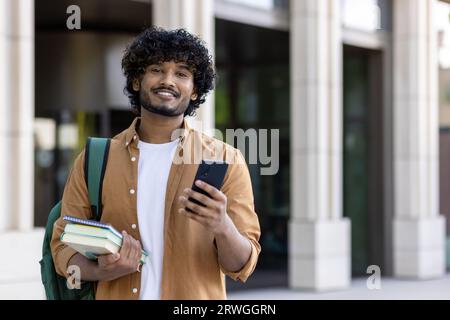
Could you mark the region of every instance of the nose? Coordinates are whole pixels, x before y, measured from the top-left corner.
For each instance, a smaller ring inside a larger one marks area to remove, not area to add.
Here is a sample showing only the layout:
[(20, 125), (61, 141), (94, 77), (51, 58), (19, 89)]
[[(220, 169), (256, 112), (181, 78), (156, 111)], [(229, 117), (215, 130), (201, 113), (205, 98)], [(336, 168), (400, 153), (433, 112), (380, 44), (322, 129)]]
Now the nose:
[(171, 87), (175, 87), (174, 76), (175, 75), (171, 72), (164, 72), (162, 76), (160, 82), (160, 84), (166, 86)]

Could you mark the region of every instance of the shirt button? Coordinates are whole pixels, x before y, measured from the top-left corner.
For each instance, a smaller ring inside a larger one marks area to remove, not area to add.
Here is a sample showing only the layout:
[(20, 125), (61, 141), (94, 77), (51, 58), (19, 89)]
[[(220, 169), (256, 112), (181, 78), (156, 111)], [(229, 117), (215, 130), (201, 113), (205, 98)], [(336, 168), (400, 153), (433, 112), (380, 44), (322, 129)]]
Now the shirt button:
[(136, 224), (132, 224), (131, 228), (132, 226), (132, 229), (136, 229), (137, 225), (136, 227)]
[(132, 291), (135, 295), (138, 291), (138, 289), (137, 288), (133, 288)]
[(134, 194), (135, 192), (135, 190), (134, 189), (130, 189), (129, 193), (130, 191), (130, 194)]
[(136, 157), (133, 156), (131, 159), (132, 162), (135, 162), (136, 161)]
[(133, 140), (136, 140), (137, 136), (135, 134), (133, 137)]
[(128, 146), (129, 143), (127, 142), (126, 141), (125, 146)]

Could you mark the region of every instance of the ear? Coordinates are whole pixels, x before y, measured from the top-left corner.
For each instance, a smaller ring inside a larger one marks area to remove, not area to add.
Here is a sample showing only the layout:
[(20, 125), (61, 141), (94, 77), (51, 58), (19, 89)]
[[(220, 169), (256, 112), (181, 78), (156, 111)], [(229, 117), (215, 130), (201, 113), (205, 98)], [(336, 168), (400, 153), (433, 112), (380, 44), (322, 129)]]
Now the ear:
[(194, 92), (191, 96), (191, 100), (195, 101), (196, 100), (198, 96), (197, 93)]
[(134, 80), (133, 81), (133, 85), (132, 83), (133, 87), (134, 92), (135, 91), (139, 91), (140, 89), (140, 84), (138, 80), (136, 79)]

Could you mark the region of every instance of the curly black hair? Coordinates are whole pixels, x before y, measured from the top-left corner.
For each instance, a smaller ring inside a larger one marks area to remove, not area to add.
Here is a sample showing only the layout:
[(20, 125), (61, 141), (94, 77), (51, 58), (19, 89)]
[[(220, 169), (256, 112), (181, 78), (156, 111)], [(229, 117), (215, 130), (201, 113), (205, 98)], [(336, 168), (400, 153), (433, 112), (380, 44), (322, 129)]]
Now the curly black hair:
[(193, 70), (195, 91), (199, 97), (195, 100), (191, 100), (189, 105), (183, 116), (191, 116), (195, 115), (195, 110), (203, 103), (208, 92), (214, 88), (214, 84), (216, 77), (211, 56), (203, 41), (198, 37), (188, 32), (184, 29), (168, 30), (156, 27), (150, 27), (137, 36), (131, 44), (126, 49), (122, 61), (122, 69), (126, 79), (126, 84), (124, 92), (130, 100), (132, 111), (139, 116), (141, 106), (139, 92), (133, 90), (133, 80), (140, 79), (144, 75), (146, 68), (150, 65), (168, 61), (183, 62), (187, 64)]

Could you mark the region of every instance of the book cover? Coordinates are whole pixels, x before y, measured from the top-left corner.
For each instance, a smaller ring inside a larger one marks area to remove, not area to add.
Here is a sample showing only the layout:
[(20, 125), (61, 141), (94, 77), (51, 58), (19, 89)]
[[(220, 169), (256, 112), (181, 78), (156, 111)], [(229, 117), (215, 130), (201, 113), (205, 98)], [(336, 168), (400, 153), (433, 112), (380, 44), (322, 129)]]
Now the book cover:
[(86, 225), (82, 225), (73, 223), (70, 223), (65, 226), (64, 232), (67, 233), (75, 234), (93, 237), (108, 239), (120, 246), (122, 245), (122, 237), (120, 237), (116, 234), (107, 229), (97, 228), (99, 227), (94, 227)]
[(82, 219), (71, 216), (64, 216), (63, 220), (73, 223), (78, 224), (95, 227), (104, 229), (109, 230), (120, 238), (122, 238), (122, 234), (115, 229), (114, 227), (109, 224), (106, 224), (98, 221)]

